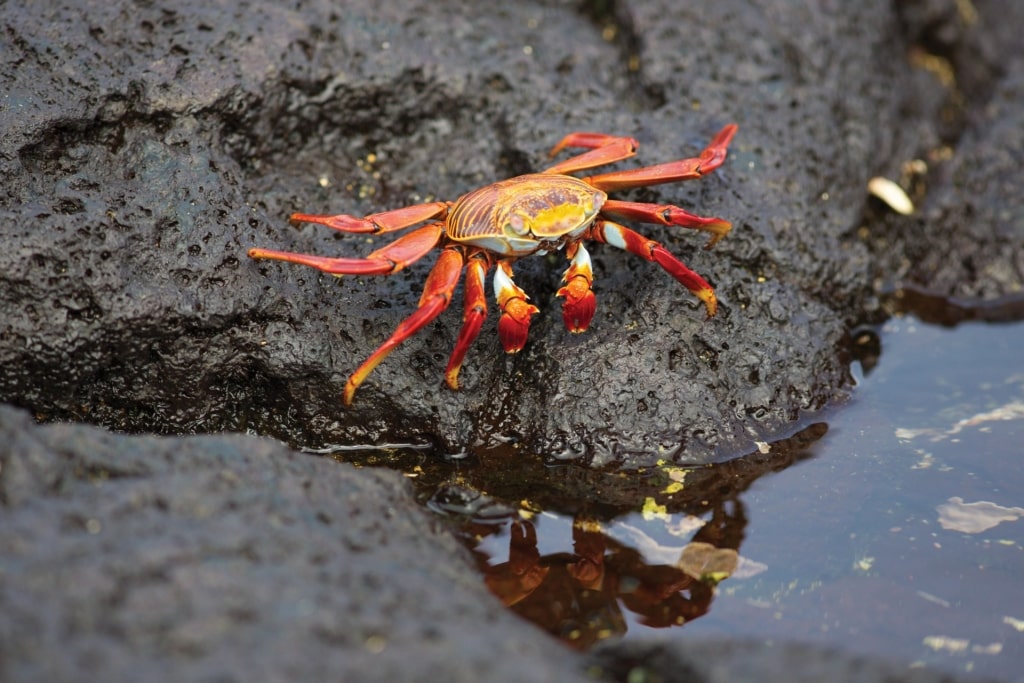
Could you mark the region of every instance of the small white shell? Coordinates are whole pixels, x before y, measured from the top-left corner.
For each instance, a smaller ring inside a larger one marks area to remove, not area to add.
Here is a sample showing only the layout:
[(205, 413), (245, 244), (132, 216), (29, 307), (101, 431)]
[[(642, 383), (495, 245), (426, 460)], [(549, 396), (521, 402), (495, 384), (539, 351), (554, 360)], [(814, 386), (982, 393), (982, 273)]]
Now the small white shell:
[(894, 211), (902, 215), (912, 215), (915, 209), (912, 201), (902, 187), (895, 182), (887, 178), (878, 176), (871, 179), (868, 183), (868, 192), (882, 201)]

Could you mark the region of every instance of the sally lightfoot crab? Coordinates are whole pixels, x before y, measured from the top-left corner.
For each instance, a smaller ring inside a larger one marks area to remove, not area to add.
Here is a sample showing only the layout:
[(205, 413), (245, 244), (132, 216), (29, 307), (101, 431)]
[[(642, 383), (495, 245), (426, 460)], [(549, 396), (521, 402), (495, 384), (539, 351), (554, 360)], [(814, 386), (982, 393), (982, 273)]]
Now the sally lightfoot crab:
[(606, 243), (655, 262), (704, 303), (709, 318), (716, 314), (717, 300), (712, 287), (658, 243), (612, 220), (623, 219), (703, 230), (712, 234), (705, 248), (710, 248), (732, 228), (730, 223), (719, 218), (698, 216), (674, 206), (609, 199), (607, 191), (695, 179), (713, 171), (725, 161), (728, 146), (738, 127), (730, 123), (717, 134), (699, 156), (657, 165), (611, 172), (580, 178), (569, 174), (633, 157), (639, 146), (634, 138), (582, 132), (568, 134), (551, 150), (552, 157), (567, 147), (589, 150), (535, 173), (514, 177), (471, 191), (455, 201), (430, 202), (364, 216), (292, 214), (291, 221), (316, 223), (348, 233), (389, 233), (426, 223), (363, 258), (332, 258), (254, 248), (247, 253), (254, 259), (273, 259), (310, 266), (333, 275), (391, 275), (440, 247), (440, 254), (426, 281), (418, 307), (348, 379), (342, 400), (349, 406), (357, 389), (371, 372), (397, 345), (417, 332), (447, 308), (465, 269), (463, 324), (444, 374), (448, 386), (457, 390), (459, 369), (486, 316), (485, 277), (492, 268), (494, 293), (501, 313), (497, 328), (503, 348), (511, 354), (524, 348), (531, 318), (538, 310), (513, 280), (512, 264), (521, 257), (563, 249), (570, 261), (557, 294), (563, 298), (563, 319), (569, 332), (585, 332), (596, 311), (591, 263), (584, 241)]

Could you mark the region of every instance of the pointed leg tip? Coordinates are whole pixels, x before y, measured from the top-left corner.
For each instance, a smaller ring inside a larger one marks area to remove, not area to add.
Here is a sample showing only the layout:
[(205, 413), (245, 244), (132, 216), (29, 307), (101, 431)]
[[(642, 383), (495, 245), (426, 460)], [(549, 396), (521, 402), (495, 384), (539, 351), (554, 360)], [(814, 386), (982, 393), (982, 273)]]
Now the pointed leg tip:
[(343, 405), (347, 408), (351, 407), (353, 403), (355, 393), (358, 385), (353, 383), (350, 379), (346, 384), (343, 393)]
[(712, 292), (709, 299), (704, 299), (706, 310), (706, 320), (709, 320), (716, 316), (717, 312), (717, 300), (714, 294)]
[(706, 288), (694, 288), (690, 291), (705, 305), (706, 315), (705, 320), (709, 320), (717, 315), (718, 307), (718, 301), (714, 289), (707, 285)]
[(346, 232), (375, 232), (375, 224), (367, 220), (343, 214), (335, 215), (307, 214), (303, 213), (292, 213), (289, 218), (291, 226), (298, 227), (305, 223), (315, 224)]
[(703, 249), (708, 250), (712, 248), (728, 234), (732, 229), (732, 223), (728, 221), (718, 219), (700, 228), (712, 234), (706, 244)]
[(710, 250), (716, 246), (721, 240), (725, 236), (723, 232), (722, 234), (715, 234), (710, 237), (706, 243), (703, 248), (706, 250)]
[(448, 388), (454, 391), (459, 391), (460, 388), (458, 380), (458, 370), (446, 372), (445, 377), (445, 383)]
[(262, 248), (250, 248), (247, 253), (250, 258), (257, 260), (280, 260), (279, 256), (280, 252), (275, 251)]

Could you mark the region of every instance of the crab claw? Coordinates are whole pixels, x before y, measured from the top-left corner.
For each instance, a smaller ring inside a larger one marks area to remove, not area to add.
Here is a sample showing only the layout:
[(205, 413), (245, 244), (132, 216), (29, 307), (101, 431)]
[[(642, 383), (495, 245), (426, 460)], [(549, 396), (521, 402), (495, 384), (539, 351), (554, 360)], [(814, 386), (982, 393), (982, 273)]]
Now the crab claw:
[(516, 353), (524, 347), (527, 339), (531, 317), (539, 312), (538, 308), (527, 302), (527, 296), (523, 290), (514, 284), (510, 276), (510, 266), (505, 262), (500, 262), (496, 269), (493, 281), (496, 297), (502, 314), (498, 322), (498, 334), (506, 353)]
[(596, 297), (590, 289), (590, 285), (581, 277), (575, 277), (565, 286), (558, 290), (557, 296), (566, 297), (563, 306), (563, 319), (567, 330), (573, 333), (581, 333), (587, 330), (596, 310)]
[(582, 244), (576, 244), (573, 250), (573, 254), (570, 266), (563, 275), (564, 286), (559, 289), (556, 296), (565, 298), (563, 305), (563, 318), (566, 328), (573, 333), (580, 333), (586, 331), (596, 311), (596, 299), (591, 289), (593, 277), (591, 261), (588, 253)]
[(498, 323), (498, 333), (504, 349), (508, 353), (517, 353), (524, 347), (527, 340), (530, 321), (531, 317), (538, 312), (538, 308), (527, 303), (519, 298), (508, 301), (504, 308)]

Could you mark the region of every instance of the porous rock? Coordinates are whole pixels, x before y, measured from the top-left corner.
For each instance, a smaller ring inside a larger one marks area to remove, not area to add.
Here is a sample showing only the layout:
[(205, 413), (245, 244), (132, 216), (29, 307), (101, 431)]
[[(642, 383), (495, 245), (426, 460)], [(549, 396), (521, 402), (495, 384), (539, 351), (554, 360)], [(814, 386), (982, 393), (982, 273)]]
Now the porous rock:
[[(831, 10), (780, 2), (774, 10), (739, 2), (720, 3), (699, 13), (676, 3), (582, 9), (572, 4), (445, 7), (432, 3), (308, 1), (293, 6), (257, 2), (235, 10), (218, 5), (113, 2), (89, 9), (74, 3), (0, 9), (8, 40), (0, 156), (5, 183), (0, 210), (5, 248), (1, 254), (0, 398), (33, 411), (41, 419), (85, 420), (120, 430), (171, 433), (248, 429), (305, 445), (425, 441), (450, 454), (512, 442), (549, 457), (635, 468), (659, 460), (701, 462), (743, 454), (844, 394), (848, 380), (842, 349), (847, 328), (870, 291), (868, 250), (846, 236), (861, 215), (866, 181), (898, 146), (896, 119), (907, 114), (898, 22), (886, 2), (845, 3)], [(656, 163), (697, 153), (716, 130), (731, 120), (741, 125), (725, 166), (703, 180), (624, 193), (625, 198), (671, 203), (733, 221), (735, 230), (713, 250), (702, 251), (703, 236), (664, 228), (644, 228), (718, 287), (719, 317), (706, 322), (698, 302), (654, 265), (611, 248), (594, 248), (599, 311), (590, 331), (577, 337), (564, 331), (554, 294), (565, 263), (562, 254), (524, 259), (517, 278), (541, 309), (524, 353), (502, 355), (491, 318), (467, 360), (459, 394), (442, 387), (441, 373), (460, 324), (459, 304), (398, 350), (369, 377), (349, 411), (338, 400), (346, 377), (414, 307), (428, 264), (385, 278), (332, 278), (307, 268), (247, 259), (252, 245), (322, 254), (365, 255), (379, 241), (286, 223), (291, 211), (367, 213), (432, 198), (452, 199), (487, 182), (543, 167), (546, 149), (571, 129), (633, 134), (643, 145), (633, 164)]]

